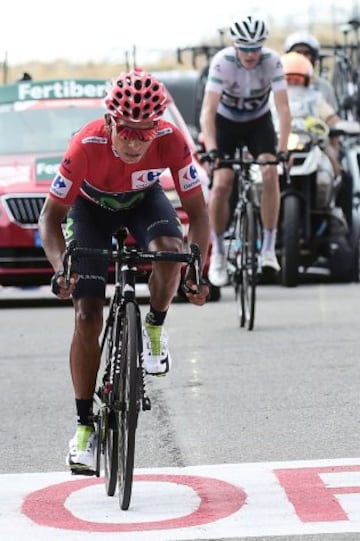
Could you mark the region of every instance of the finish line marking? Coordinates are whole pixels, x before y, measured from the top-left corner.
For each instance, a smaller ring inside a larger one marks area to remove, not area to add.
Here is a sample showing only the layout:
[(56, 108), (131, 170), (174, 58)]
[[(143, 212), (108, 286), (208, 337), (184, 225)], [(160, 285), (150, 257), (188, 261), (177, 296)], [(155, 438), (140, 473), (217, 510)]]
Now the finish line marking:
[(135, 471), (132, 500), (128, 511), (120, 511), (117, 494), (113, 497), (106, 496), (103, 478), (73, 477), (67, 472), (33, 473), (0, 475), (0, 530), (4, 538), (13, 541), (81, 541), (89, 538), (90, 531), (98, 540), (143, 541), (145, 531), (147, 541), (181, 541), (185, 540), (231, 538), (331, 533), (360, 532), (360, 459), (345, 459), (197, 466), (182, 468), (139, 469)]

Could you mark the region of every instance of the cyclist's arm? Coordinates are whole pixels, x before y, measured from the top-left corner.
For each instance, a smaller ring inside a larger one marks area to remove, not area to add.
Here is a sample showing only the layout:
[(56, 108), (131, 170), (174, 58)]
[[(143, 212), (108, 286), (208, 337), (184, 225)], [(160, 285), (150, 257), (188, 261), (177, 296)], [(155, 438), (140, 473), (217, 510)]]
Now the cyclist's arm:
[(55, 200), (48, 196), (42, 208), (39, 219), (39, 230), (42, 242), (46, 255), (54, 270), (56, 272), (63, 270), (63, 257), (65, 250), (65, 242), (62, 230), (62, 223), (65, 218), (70, 207)]
[(286, 152), (287, 148), (288, 140), (291, 129), (291, 117), (289, 105), (288, 98), (287, 90), (279, 90), (273, 93), (274, 102), (278, 116), (279, 122), (278, 147), (278, 151), (282, 152)]
[(70, 278), (70, 284), (66, 283), (63, 273), (64, 269), (64, 262), (65, 242), (62, 230), (62, 223), (65, 218), (70, 207), (53, 199), (48, 195), (41, 211), (38, 224), (41, 238), (45, 253), (55, 272), (52, 282), (53, 289), (53, 279), (58, 286), (57, 291), (52, 290), (59, 298), (66, 299), (70, 297), (75, 287), (78, 278), (77, 274), (72, 274)]
[(216, 92), (209, 90), (205, 92), (202, 106), (200, 116), (200, 124), (201, 130), (203, 134), (206, 151), (210, 151), (217, 148), (216, 134), (215, 119), (218, 106), (220, 99), (220, 94)]
[[(188, 244), (195, 242), (199, 247), (203, 264), (206, 261), (209, 247), (210, 231), (209, 218), (206, 203), (202, 192), (199, 191), (189, 196), (182, 199), (182, 205), (188, 216), (189, 220)], [(190, 302), (201, 306), (206, 300), (209, 290), (207, 286), (203, 286), (200, 293), (196, 295), (188, 295)]]

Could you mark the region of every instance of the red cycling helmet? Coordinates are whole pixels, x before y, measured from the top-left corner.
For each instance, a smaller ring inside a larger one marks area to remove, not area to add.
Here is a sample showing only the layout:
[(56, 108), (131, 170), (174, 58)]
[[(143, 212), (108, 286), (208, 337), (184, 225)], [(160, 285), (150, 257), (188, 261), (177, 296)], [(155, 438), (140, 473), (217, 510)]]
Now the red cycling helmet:
[(167, 100), (166, 91), (164, 85), (157, 80), (151, 75), (142, 70), (136, 69), (128, 73), (122, 73), (113, 82), (105, 98), (105, 104), (110, 114), (115, 118), (133, 122), (158, 121), (165, 111)]

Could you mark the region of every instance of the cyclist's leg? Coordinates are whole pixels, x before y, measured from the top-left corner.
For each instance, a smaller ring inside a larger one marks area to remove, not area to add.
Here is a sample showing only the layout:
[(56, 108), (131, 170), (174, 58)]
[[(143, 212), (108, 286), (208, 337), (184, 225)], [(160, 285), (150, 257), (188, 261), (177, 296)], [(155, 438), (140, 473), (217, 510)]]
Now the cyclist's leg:
[[(144, 330), (144, 368), (148, 374), (164, 374), (170, 369), (171, 359), (167, 344), (167, 335), (163, 326), (169, 306), (177, 293), (180, 281), (181, 263), (165, 263), (154, 262), (149, 279), (150, 301), (150, 309), (145, 319)], [(183, 250), (183, 236), (181, 223), (173, 207), (160, 186), (156, 184), (148, 192), (142, 203), (138, 206), (128, 223), (129, 230), (140, 245), (151, 250), (159, 250), (179, 252)]]
[[(142, 203), (138, 206), (128, 222), (129, 230), (140, 245), (147, 249), (180, 252), (184, 249), (182, 227), (176, 212), (159, 184), (155, 184), (147, 193)], [(154, 262), (152, 272), (149, 279), (151, 302), (158, 311), (166, 311), (177, 292), (180, 276), (181, 264), (170, 262)]]
[[(230, 201), (232, 193), (234, 174), (231, 166), (214, 170), (211, 189), (209, 193), (209, 213), (212, 236), (212, 246), (209, 270), (209, 280), (215, 286), (220, 287), (227, 284), (228, 280), (225, 249), (224, 242), (224, 235), (230, 219)], [(236, 144), (239, 137), (240, 125), (218, 115), (216, 117), (216, 133), (217, 145), (220, 155), (225, 155), (229, 157), (233, 157), (236, 149)]]
[[(70, 367), (76, 404), (78, 427), (75, 435), (70, 444), (70, 449), (67, 461), (73, 471), (78, 470), (93, 469), (94, 454), (95, 448), (92, 406), (97, 374), (100, 361), (99, 335), (102, 329), (106, 279), (107, 273), (107, 263), (89, 259), (78, 262), (79, 279), (73, 295), (73, 301), (75, 312), (74, 330), (70, 350)], [(76, 240), (79, 246), (88, 247), (101, 247), (106, 248), (111, 245), (110, 225), (106, 228), (108, 212), (79, 197), (74, 204), (68, 218), (65, 233), (66, 241)]]
[[(280, 191), (277, 167), (272, 165), (262, 167), (262, 176), (263, 180), (261, 200), (261, 218), (263, 226), (262, 267), (279, 271), (280, 267), (275, 254), (275, 250), (277, 227), (280, 209)], [(276, 135), (270, 112), (260, 118), (253, 121), (249, 127), (248, 142), (249, 149), (253, 156), (258, 159), (269, 160), (275, 159), (276, 153)]]

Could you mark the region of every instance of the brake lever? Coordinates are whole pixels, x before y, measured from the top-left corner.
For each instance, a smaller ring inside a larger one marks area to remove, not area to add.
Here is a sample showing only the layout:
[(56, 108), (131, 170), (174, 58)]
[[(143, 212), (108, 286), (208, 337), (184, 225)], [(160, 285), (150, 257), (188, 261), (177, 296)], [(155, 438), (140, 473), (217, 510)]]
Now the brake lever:
[[(196, 294), (200, 294), (200, 287), (203, 283), (201, 276), (201, 270), (202, 266), (201, 259), (201, 255), (199, 247), (196, 243), (192, 243), (190, 246), (191, 253), (193, 257), (191, 262), (189, 264), (192, 276), (187, 276), (182, 282), (181, 288), (185, 293)], [(185, 280), (190, 279), (195, 282), (195, 289), (191, 288), (185, 284)]]
[(50, 284), (51, 286), (51, 290), (54, 295), (59, 295), (60, 289), (57, 280), (60, 276), (65, 278), (65, 286), (67, 289), (70, 285), (70, 278), (72, 269), (73, 259), (73, 252), (76, 244), (76, 240), (72, 240), (67, 246), (65, 250), (63, 261), (63, 270), (57, 272), (52, 276)]

